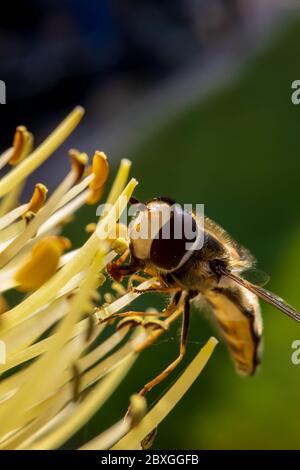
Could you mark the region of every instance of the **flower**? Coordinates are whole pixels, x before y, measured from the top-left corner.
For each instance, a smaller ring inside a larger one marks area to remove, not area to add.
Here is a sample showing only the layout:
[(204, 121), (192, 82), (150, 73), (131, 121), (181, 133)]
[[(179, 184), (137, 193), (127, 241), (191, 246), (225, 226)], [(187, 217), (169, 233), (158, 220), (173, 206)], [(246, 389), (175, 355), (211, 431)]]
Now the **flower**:
[[(103, 340), (101, 335), (108, 323), (101, 321), (119, 312), (141, 294), (126, 289), (121, 283), (111, 282), (115, 295), (104, 293), (105, 304), (101, 305), (99, 290), (106, 278), (104, 267), (129, 246), (121, 224), (117, 229), (115, 238), (110, 237), (137, 184), (134, 178), (127, 183), (131, 163), (127, 159), (122, 160), (107, 200), (111, 207), (96, 223), (87, 227), (88, 239), (80, 248), (71, 250), (71, 241), (61, 235), (62, 228), (76, 211), (85, 204), (95, 204), (102, 195), (109, 172), (108, 160), (103, 152), (95, 151), (91, 167), (87, 168), (88, 158), (86, 154), (74, 149), (69, 152), (71, 163), (70, 171), (50, 196), (44, 184), (36, 184), (29, 202), (22, 204), (18, 202), (27, 177), (48, 158), (65, 140), (78, 124), (85, 112), (78, 106), (40, 146), (33, 150), (33, 137), (23, 125), (17, 128), (12, 147), (0, 155), (0, 168), (10, 165), (12, 169), (0, 180), (0, 292), (1, 297), (0, 338), (6, 349), (6, 362), (0, 365), (0, 449), (57, 449), (86, 423), (111, 395), (133, 365), (140, 352), (154, 341), (181, 313), (180, 309), (163, 321), (163, 329), (154, 324), (146, 328), (143, 324), (130, 330), (129, 321)], [(127, 415), (93, 440), (84, 444), (83, 449), (132, 448), (148, 447), (152, 443), (153, 431), (189, 388), (207, 362), (217, 342), (212, 337), (173, 386), (148, 413), (145, 398), (135, 395), (130, 398), (130, 410)], [(23, 292), (23, 299), (10, 309), (4, 295), (10, 288)], [(153, 283), (151, 279), (140, 284), (142, 288)]]

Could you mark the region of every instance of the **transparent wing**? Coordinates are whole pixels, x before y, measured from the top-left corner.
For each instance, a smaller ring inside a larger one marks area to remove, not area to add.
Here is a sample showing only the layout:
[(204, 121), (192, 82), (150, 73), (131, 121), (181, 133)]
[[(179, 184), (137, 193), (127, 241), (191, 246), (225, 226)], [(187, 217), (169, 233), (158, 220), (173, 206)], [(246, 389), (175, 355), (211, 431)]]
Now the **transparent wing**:
[(219, 266), (218, 270), (221, 274), (231, 279), (240, 285), (246, 288), (257, 296), (278, 309), (291, 318), (300, 323), (300, 313), (278, 296), (260, 286), (252, 284), (252, 283), (231, 272), (227, 271), (227, 269), (223, 266)]
[[(270, 280), (270, 276), (266, 273), (263, 271), (253, 267), (252, 267), (238, 273), (237, 275), (254, 285), (259, 286), (265, 286)], [(233, 272), (235, 275), (234, 271)]]

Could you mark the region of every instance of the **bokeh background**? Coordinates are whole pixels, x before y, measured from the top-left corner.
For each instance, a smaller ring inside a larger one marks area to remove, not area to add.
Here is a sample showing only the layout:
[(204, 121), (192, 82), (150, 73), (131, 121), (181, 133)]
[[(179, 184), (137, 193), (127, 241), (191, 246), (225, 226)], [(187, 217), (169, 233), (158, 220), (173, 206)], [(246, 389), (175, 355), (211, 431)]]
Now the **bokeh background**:
[[(16, 4), (8, 1), (0, 20), (0, 77), (7, 85), (7, 105), (1, 107), (1, 147), (9, 146), (17, 124), (26, 124), (39, 142), (75, 104), (83, 104), (88, 111), (84, 121), (72, 137), (29, 183), (41, 180), (53, 188), (67, 167), (66, 149), (72, 146), (91, 153), (96, 149), (104, 150), (110, 157), (113, 174), (120, 158), (125, 156), (133, 160), (133, 174), (140, 182), (136, 195), (143, 201), (157, 195), (169, 195), (184, 203), (205, 203), (206, 214), (222, 225), (238, 240), (251, 249), (259, 261), (259, 267), (271, 274), (270, 288), (300, 308), (300, 256), (299, 181), (300, 107), (291, 103), (291, 83), (300, 77), (299, 45), (300, 21), (298, 2), (290, 0), (90, 0), (86, 3), (82, 0), (19, 0)], [(159, 429), (154, 448), (225, 449), (300, 448), (300, 367), (291, 363), (292, 342), (300, 337), (300, 326), (264, 303), (265, 349), (261, 370), (254, 378), (245, 379), (236, 375), (224, 346), (220, 345), (206, 368), (192, 388)], [(74, 448), (100, 432), (124, 414), (129, 394), (136, 391), (174, 358), (179, 347), (179, 333), (177, 325), (155, 345), (143, 353), (124, 383), (107, 404), (64, 448)], [(200, 312), (194, 311), (187, 355), (183, 368), (213, 332), (213, 328)], [(77, 244), (85, 240), (84, 224), (96, 219), (95, 208), (81, 210), (75, 222), (65, 230)], [(180, 367), (172, 377), (149, 395), (150, 404), (154, 403), (180, 373)], [(149, 294), (136, 307), (161, 306), (165, 300)]]

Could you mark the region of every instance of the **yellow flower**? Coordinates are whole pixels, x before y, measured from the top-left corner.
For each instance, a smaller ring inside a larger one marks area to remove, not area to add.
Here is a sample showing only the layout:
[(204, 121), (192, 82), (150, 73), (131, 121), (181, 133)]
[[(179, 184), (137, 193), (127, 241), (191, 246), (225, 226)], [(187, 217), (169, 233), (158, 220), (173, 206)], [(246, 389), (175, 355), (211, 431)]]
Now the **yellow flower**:
[[(81, 206), (97, 202), (102, 193), (109, 174), (108, 160), (103, 152), (95, 151), (90, 170), (86, 168), (88, 156), (76, 150), (70, 150), (71, 169), (46, 201), (47, 189), (42, 183), (35, 186), (30, 202), (20, 205), (18, 201), (27, 177), (48, 158), (53, 154), (75, 128), (83, 116), (83, 108), (77, 107), (40, 146), (33, 150), (33, 137), (25, 127), (18, 127), (12, 147), (0, 155), (0, 168), (12, 164), (12, 169), (0, 181), (0, 293), (1, 297), (0, 342), (5, 345), (6, 362), (0, 361), (0, 449), (52, 449), (60, 447), (98, 411), (118, 386), (144, 348), (155, 340), (181, 313), (180, 309), (164, 321), (161, 328), (139, 326), (131, 330), (128, 322), (101, 341), (98, 339), (108, 323), (102, 321), (119, 312), (141, 294), (126, 290), (122, 284), (112, 282), (111, 286), (115, 294), (102, 293), (108, 303), (96, 308), (99, 297), (99, 289), (105, 281), (105, 266), (129, 246), (125, 227), (117, 223), (138, 183), (134, 178), (127, 183), (131, 162), (123, 159), (107, 199), (110, 209), (98, 220), (87, 227), (88, 239), (80, 248), (71, 250), (71, 242), (60, 235), (62, 227)], [(211, 338), (173, 386), (148, 413), (145, 398), (138, 395), (131, 396), (129, 412), (110, 428), (91, 441), (83, 445), (83, 449), (130, 448), (149, 447), (154, 436), (153, 431), (177, 403), (197, 377), (213, 352), (217, 340)], [(5, 292), (14, 288), (26, 293), (22, 300), (11, 308), (5, 302)], [(151, 278), (140, 286), (151, 285)]]

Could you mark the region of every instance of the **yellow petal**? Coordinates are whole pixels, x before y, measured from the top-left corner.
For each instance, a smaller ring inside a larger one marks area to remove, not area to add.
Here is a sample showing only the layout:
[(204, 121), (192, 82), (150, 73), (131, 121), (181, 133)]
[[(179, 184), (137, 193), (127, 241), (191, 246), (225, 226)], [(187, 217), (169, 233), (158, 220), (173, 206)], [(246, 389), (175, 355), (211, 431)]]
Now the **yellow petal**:
[(46, 282), (47, 280), (51, 278), (58, 268), (60, 256), (63, 254), (64, 250), (70, 248), (70, 243), (67, 238), (54, 236), (48, 236), (39, 242), (34, 246), (30, 255), (15, 275), (15, 279), (18, 285), (18, 289), (24, 292), (36, 289)]
[(127, 159), (122, 159), (120, 165), (119, 170), (115, 179), (112, 186), (107, 199), (107, 204), (114, 204), (118, 198), (120, 193), (124, 188), (126, 184), (131, 166), (131, 161)]
[(0, 197), (4, 196), (22, 182), (30, 174), (38, 167), (62, 144), (75, 128), (83, 116), (84, 112), (83, 108), (77, 106), (40, 146), (37, 148), (24, 160), (15, 168), (4, 176), (0, 181)]
[(13, 166), (17, 165), (21, 161), (32, 151), (33, 143), (33, 137), (31, 133), (27, 131), (26, 126), (19, 126), (16, 130), (14, 138), (13, 147), (13, 151), (9, 161), (9, 164)]

